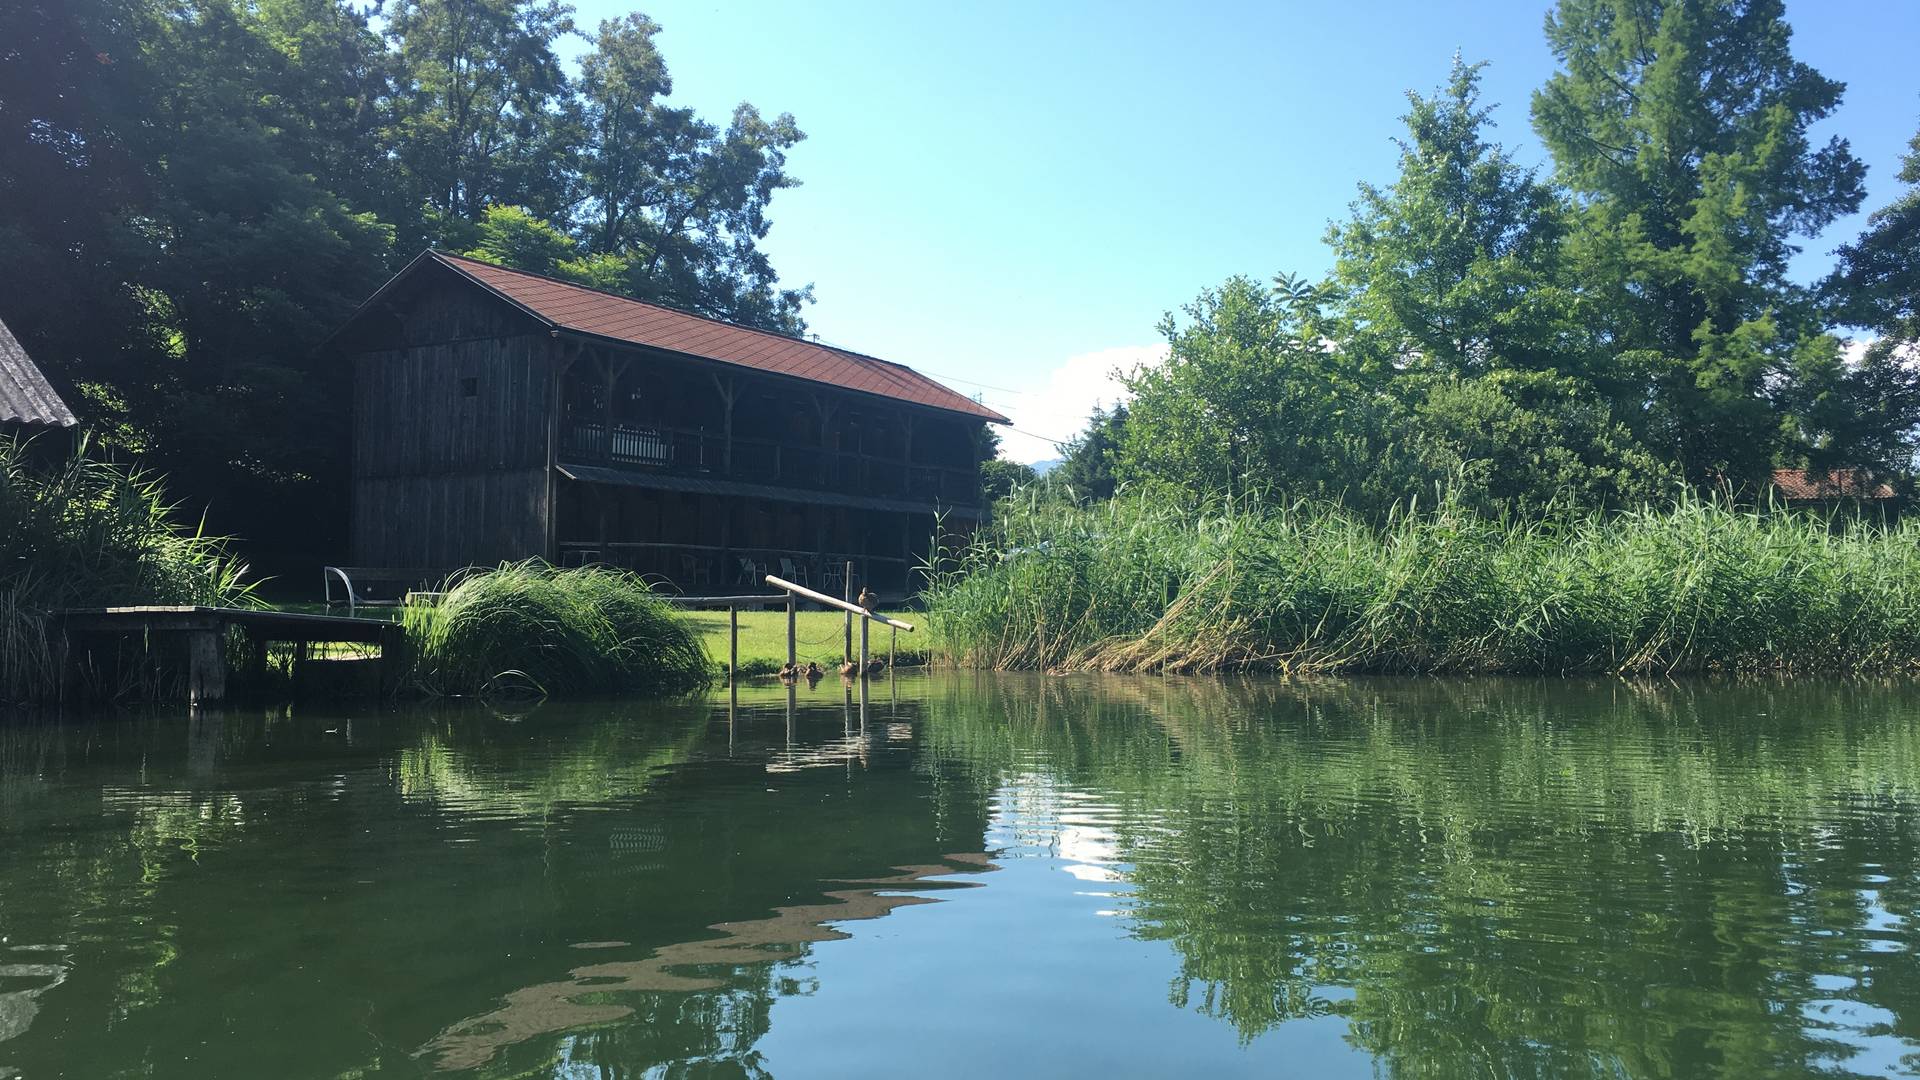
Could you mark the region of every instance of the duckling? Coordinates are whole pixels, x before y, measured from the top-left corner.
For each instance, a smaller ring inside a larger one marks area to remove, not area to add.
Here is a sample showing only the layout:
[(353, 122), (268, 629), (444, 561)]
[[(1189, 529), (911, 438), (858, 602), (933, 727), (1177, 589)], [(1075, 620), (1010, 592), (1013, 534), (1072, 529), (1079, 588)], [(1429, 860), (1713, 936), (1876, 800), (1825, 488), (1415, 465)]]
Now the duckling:
[(879, 597), (869, 588), (864, 585), (856, 601), (862, 609), (872, 611), (879, 603)]

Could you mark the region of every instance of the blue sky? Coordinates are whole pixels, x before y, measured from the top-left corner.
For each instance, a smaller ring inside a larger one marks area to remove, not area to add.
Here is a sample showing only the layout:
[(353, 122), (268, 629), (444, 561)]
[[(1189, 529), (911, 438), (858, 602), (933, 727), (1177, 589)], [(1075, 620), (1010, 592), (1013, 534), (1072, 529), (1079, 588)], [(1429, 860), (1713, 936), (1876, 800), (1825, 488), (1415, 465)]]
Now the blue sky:
[[(1343, 215), (1360, 180), (1389, 181), (1406, 89), (1429, 91), (1443, 79), (1453, 52), (1490, 63), (1482, 81), (1501, 139), (1525, 162), (1544, 161), (1527, 123), (1530, 94), (1554, 69), (1541, 32), (1545, 2), (1177, 4), (1077, 3), (880, 4), (646, 0), (674, 81), (673, 99), (720, 123), (744, 99), (770, 114), (792, 112), (808, 136), (789, 161), (804, 186), (776, 196), (766, 248), (785, 281), (816, 286), (808, 321), (821, 339), (915, 366), (1015, 417), (1015, 428), (1054, 439), (1073, 435), (1094, 399), (1111, 393), (1105, 371), (1153, 355), (1160, 316), (1233, 273), (1324, 272), (1326, 223)], [(1868, 166), (1868, 210), (1894, 197), (1896, 160), (1920, 120), (1920, 73), (1910, 55), (1920, 36), (1920, 4), (1904, 0), (1788, 0), (1797, 56), (1849, 85), (1843, 108), (1817, 132), (1845, 136)], [(1816, 276), (1861, 223), (1853, 218), (1805, 245), (1800, 275)], [(627, 0), (575, 0), (582, 28), (633, 9)], [(1024, 461), (1054, 456), (1047, 443), (1008, 433), (1006, 453)]]

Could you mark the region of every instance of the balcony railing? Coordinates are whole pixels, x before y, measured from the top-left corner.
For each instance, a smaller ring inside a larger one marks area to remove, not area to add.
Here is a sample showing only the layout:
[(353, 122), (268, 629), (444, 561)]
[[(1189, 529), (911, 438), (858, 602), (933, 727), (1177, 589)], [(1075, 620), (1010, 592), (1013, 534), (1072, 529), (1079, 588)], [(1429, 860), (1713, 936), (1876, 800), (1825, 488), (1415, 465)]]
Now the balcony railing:
[(729, 448), (725, 436), (696, 430), (615, 425), (611, 433), (598, 423), (574, 423), (564, 428), (561, 449), (562, 460), (580, 464), (602, 464), (638, 470), (709, 476), (745, 482), (869, 496), (973, 506), (979, 498), (977, 474), (970, 470), (910, 463), (895, 459), (736, 437)]

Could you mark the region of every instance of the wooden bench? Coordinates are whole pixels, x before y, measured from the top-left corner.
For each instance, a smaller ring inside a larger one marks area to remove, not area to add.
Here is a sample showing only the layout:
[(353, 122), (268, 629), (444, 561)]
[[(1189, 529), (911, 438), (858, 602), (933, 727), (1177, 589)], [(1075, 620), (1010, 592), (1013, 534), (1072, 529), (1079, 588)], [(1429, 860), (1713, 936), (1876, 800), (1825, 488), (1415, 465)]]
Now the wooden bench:
[(410, 568), (338, 567), (326, 565), (323, 569), (323, 593), (327, 607), (347, 606), (350, 614), (359, 606), (380, 607), (402, 605), (411, 595), (443, 583), (449, 574), (445, 570)]
[(226, 631), (233, 626), (245, 632), (252, 646), (251, 665), (264, 671), (268, 642), (292, 642), (304, 647), (316, 642), (377, 644), (381, 649), (382, 690), (390, 689), (390, 680), (397, 675), (397, 658), (405, 633), (399, 625), (386, 620), (206, 606), (137, 606), (58, 610), (51, 613), (59, 632), (63, 666), (71, 637), (81, 635), (129, 635), (180, 634), (186, 636), (189, 702), (199, 704), (222, 700), (227, 693)]

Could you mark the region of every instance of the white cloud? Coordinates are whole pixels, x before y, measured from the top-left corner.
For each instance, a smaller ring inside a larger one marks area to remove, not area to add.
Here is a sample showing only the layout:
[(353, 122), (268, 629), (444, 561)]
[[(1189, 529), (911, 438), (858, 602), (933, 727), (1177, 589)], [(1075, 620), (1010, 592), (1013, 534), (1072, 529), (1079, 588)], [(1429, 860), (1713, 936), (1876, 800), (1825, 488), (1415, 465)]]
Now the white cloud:
[(1002, 457), (1028, 464), (1060, 457), (1060, 451), (1050, 440), (1067, 440), (1081, 432), (1095, 406), (1108, 408), (1126, 399), (1126, 390), (1114, 374), (1140, 366), (1162, 363), (1168, 352), (1165, 344), (1109, 348), (1069, 357), (1037, 383), (1025, 388), (1003, 411), (1012, 418), (1014, 430), (1002, 429)]
[[(1847, 339), (1843, 343), (1842, 355), (1844, 363), (1851, 367), (1857, 367), (1863, 362), (1868, 348), (1881, 340), (1877, 335)], [(1893, 355), (1898, 363), (1909, 370), (1920, 370), (1920, 346), (1911, 341), (1894, 346)]]

